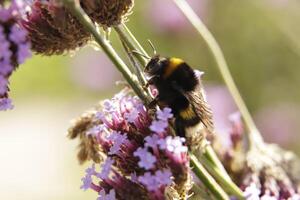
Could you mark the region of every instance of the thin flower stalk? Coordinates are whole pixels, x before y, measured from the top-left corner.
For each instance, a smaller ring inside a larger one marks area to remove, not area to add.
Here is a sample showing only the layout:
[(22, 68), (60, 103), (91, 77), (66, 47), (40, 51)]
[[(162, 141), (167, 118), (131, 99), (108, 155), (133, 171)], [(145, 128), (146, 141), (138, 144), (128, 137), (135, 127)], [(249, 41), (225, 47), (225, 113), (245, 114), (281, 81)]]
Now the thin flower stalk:
[(192, 154), (190, 154), (190, 158), (191, 166), (194, 168), (194, 172), (206, 186), (210, 186), (209, 187), (211, 191), (217, 199), (224, 200), (229, 200), (229, 198), (225, 191), (224, 191), (214, 179), (206, 170), (202, 164), (200, 164), (196, 157)]
[(237, 198), (242, 200), (243, 198), (244, 200), (244, 195), (243, 193), (235, 184), (231, 179), (227, 180), (229, 179), (225, 176), (224, 176), (222, 171), (218, 168), (210, 161), (203, 156), (201, 160), (201, 162), (203, 165), (208, 171), (223, 187), (229, 194), (233, 195)]
[(231, 74), (228, 66), (224, 56), (220, 47), (216, 40), (208, 29), (202, 21), (193, 10), (185, 0), (174, 0), (175, 4), (178, 6), (185, 16), (195, 28), (206, 44), (211, 52), (214, 58), (222, 76), (232, 96), (242, 115), (248, 130), (248, 141), (251, 149), (257, 145), (263, 145), (263, 140), (253, 120), (247, 107), (240, 94)]

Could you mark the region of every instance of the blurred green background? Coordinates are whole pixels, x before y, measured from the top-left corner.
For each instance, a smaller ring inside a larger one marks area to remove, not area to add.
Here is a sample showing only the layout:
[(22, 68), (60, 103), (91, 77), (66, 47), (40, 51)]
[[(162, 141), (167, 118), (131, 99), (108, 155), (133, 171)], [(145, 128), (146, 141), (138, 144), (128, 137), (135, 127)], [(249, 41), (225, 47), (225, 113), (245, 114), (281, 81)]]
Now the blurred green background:
[[(39, 199), (54, 200), (71, 199), (96, 199), (94, 192), (84, 192), (78, 189), (81, 184), (80, 179), (84, 172), (85, 167), (79, 165), (76, 159), (76, 149), (77, 141), (69, 141), (66, 137), (67, 130), (70, 125), (70, 120), (78, 116), (85, 110), (93, 106), (99, 100), (110, 97), (121, 88), (115, 85), (115, 81), (120, 80), (120, 75), (101, 51), (96, 51), (89, 46), (71, 55), (48, 57), (34, 56), (18, 69), (11, 79), (11, 96), (14, 101), (15, 110), (0, 113), (0, 178), (0, 199), (13, 199), (32, 200)], [(300, 155), (299, 141), (300, 95), (299, 91), (300, 83), (300, 2), (296, 0), (250, 0), (246, 1), (234, 0), (221, 1), (213, 0), (189, 0), (192, 6), (203, 19), (222, 47), (235, 80), (250, 110), (267, 141), (278, 143), (285, 148), (293, 150)], [(183, 58), (192, 66), (205, 72), (204, 83), (208, 90), (209, 99), (215, 110), (220, 129), (226, 129), (227, 115), (236, 110), (223, 86), (222, 80), (217, 70), (214, 62), (204, 43), (170, 0), (145, 0), (136, 2), (136, 6), (128, 24), (133, 33), (149, 52), (153, 51), (147, 43), (147, 39), (151, 39), (160, 54), (167, 56), (175, 56)], [(112, 32), (111, 37), (113, 45), (123, 54), (117, 36)]]

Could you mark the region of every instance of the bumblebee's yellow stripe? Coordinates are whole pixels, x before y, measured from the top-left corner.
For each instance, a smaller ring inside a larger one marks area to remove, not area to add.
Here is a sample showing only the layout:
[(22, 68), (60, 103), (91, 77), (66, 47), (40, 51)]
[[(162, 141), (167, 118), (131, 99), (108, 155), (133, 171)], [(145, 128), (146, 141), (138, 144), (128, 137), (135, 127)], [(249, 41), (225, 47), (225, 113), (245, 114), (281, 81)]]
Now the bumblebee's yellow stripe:
[(167, 78), (168, 77), (177, 69), (180, 64), (184, 63), (184, 61), (178, 58), (170, 58), (169, 63), (169, 64), (166, 69), (165, 74), (164, 72), (163, 78)]
[(181, 111), (179, 112), (181, 113), (179, 113), (182, 119), (186, 120), (190, 120), (196, 117), (196, 115), (192, 106), (190, 104), (189, 107)]

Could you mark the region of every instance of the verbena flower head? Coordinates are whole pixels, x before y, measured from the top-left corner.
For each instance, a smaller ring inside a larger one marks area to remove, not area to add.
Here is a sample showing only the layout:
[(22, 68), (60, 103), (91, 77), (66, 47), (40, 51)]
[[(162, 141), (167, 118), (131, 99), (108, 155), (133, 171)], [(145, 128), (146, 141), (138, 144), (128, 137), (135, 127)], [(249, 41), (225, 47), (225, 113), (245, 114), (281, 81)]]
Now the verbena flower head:
[[(80, 137), (81, 141), (79, 155), (81, 162), (91, 159), (96, 163), (86, 171), (86, 175), (83, 179), (82, 189), (91, 188), (100, 194), (99, 199), (103, 199), (107, 196), (113, 196), (117, 199), (151, 199), (155, 200), (166, 199), (166, 195), (170, 190), (182, 199), (186, 199), (191, 183), (188, 153), (187, 155), (188, 148), (184, 145), (185, 141), (184, 138), (176, 137), (172, 136), (167, 122), (173, 117), (172, 112), (169, 108), (158, 110), (154, 116), (150, 115), (147, 109), (137, 97), (131, 96), (127, 90), (125, 90), (114, 96), (111, 100), (106, 100), (96, 109), (85, 114), (75, 122), (74, 126), (70, 129), (69, 134), (71, 138)], [(85, 156), (82, 155), (84, 151)]]
[(12, 1), (6, 6), (0, 4), (0, 110), (7, 110), (13, 108), (12, 102), (8, 96), (9, 87), (8, 86), (10, 77), (13, 71), (21, 64), (31, 55), (30, 50), (30, 44), (27, 39), (27, 31), (22, 28), (19, 24), (21, 7), (20, 9), (19, 5), (16, 1)]
[(80, 2), (82, 6), (86, 13), (90, 16), (92, 20), (100, 25), (105, 28), (120, 24), (120, 23), (124, 22), (131, 13), (131, 10), (134, 4), (134, 0), (81, 0)]
[(235, 113), (229, 117), (232, 126), (228, 133), (230, 146), (221, 153), (223, 158), (223, 164), (244, 192), (245, 198), (248, 200), (278, 200), (285, 199), (289, 200), (296, 199), (300, 199), (299, 193), (300, 185), (300, 161), (294, 154), (283, 150), (276, 145), (263, 143), (259, 146), (252, 147), (248, 153), (243, 147), (243, 135), (244, 131), (242, 122), (239, 113)]
[(30, 39), (32, 44), (32, 50), (39, 54), (47, 55), (62, 54), (69, 51), (77, 49), (77, 48), (85, 45), (91, 38), (90, 33), (83, 29), (82, 25), (78, 21), (70, 12), (59, 4), (58, 4), (56, 0), (46, 0), (42, 1), (38, 0), (32, 0), (31, 11), (27, 15), (27, 19), (22, 22), (23, 26), (28, 30)]

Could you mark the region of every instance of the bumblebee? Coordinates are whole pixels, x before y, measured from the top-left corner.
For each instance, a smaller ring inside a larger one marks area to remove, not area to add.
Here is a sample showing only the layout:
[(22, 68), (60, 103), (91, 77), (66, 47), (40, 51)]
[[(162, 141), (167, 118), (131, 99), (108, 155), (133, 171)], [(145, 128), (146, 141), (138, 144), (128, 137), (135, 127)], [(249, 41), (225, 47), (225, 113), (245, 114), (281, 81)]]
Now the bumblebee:
[(158, 94), (151, 105), (156, 104), (163, 107), (167, 106), (172, 109), (175, 119), (175, 127), (177, 135), (186, 138), (188, 143), (192, 146), (197, 145), (203, 140), (207, 133), (213, 131), (212, 112), (205, 100), (200, 78), (190, 66), (186, 62), (181, 59), (173, 57), (169, 58), (162, 57), (158, 55), (154, 55), (150, 60), (146, 66), (144, 71), (149, 80), (146, 86), (153, 85), (158, 89)]

